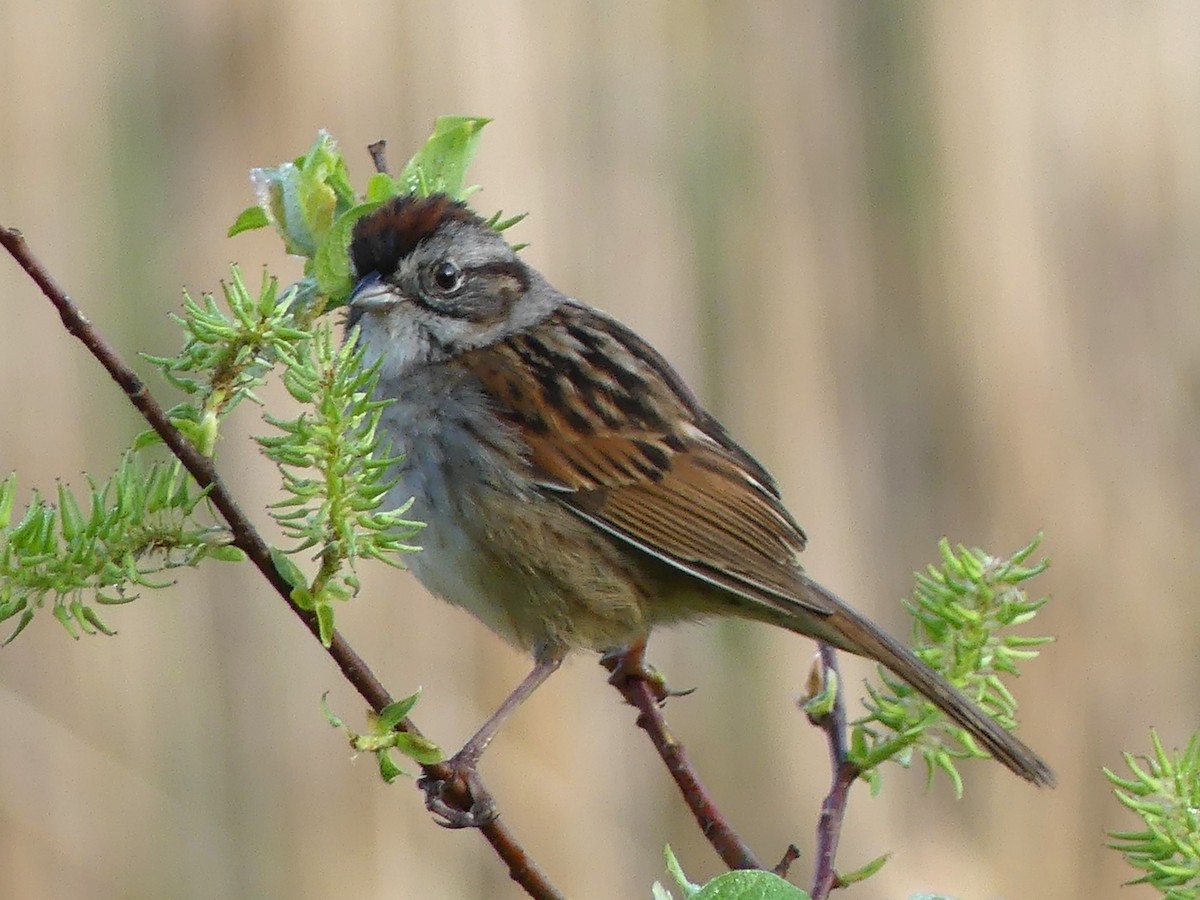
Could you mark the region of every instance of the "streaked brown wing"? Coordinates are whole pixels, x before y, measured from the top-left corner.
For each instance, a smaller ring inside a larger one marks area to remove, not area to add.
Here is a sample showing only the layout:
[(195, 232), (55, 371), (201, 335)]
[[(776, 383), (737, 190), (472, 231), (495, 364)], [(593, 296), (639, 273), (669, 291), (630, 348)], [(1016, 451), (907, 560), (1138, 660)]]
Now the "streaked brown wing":
[(781, 503), (771, 477), (712, 420), (658, 353), (617, 323), (588, 310), (574, 308), (536, 329), (459, 358), (479, 378), (501, 412), (523, 435), (536, 475), (558, 500), (602, 529), (689, 573), (791, 616), (801, 608), (824, 616), (832, 612), (799, 589), (797, 554), (804, 548), (805, 536)]

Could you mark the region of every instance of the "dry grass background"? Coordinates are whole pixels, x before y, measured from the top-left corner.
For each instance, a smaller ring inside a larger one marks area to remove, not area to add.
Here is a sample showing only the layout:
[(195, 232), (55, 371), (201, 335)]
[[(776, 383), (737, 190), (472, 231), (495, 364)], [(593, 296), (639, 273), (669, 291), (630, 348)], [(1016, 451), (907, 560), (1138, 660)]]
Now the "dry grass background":
[[(1099, 774), (1156, 727), (1177, 745), (1197, 726), (1200, 340), (1200, 8), (1188, 3), (792, 4), (313, 2), (0, 0), (0, 223), (21, 226), (44, 259), (123, 352), (173, 350), (179, 289), (214, 290), (231, 260), (291, 277), (298, 268), (269, 236), (222, 237), (250, 196), (245, 170), (299, 153), (322, 125), (339, 137), (365, 180), (368, 142), (386, 135), (398, 159), (423, 139), (437, 113), (493, 115), (473, 177), (480, 209), (530, 210), (516, 237), (556, 285), (620, 316), (660, 346), (782, 483), (787, 501), (811, 535), (810, 570), (881, 620), (901, 628), (896, 602), (943, 535), (1007, 552), (1042, 528), (1055, 565), (1042, 584), (1055, 598), (1039, 623), (1061, 639), (1020, 681), (1025, 737), (1058, 766), (1060, 788), (1039, 794), (995, 766), (971, 765), (966, 801), (894, 769), (881, 799), (854, 795), (840, 859), (847, 868), (894, 849), (884, 873), (846, 896), (901, 898), (929, 888), (973, 898), (1149, 898), (1104, 844), (1104, 827), (1129, 826)], [(386, 788), (321, 719), (320, 693), (352, 720), (362, 707), (308, 637), (255, 577), (215, 567), (182, 576), (178, 589), (111, 613), (119, 637), (72, 642), (48, 616), (0, 654), (0, 896), (18, 898), (514, 897), (517, 892), (479, 837), (434, 828), (409, 785)], [(550, 683), (498, 739), (483, 767), (515, 832), (571, 897), (647, 897), (669, 841), (695, 878), (718, 872), (649, 748), (592, 660), (580, 658)], [(827, 772), (823, 743), (790, 705), (811, 660), (811, 644), (760, 627), (713, 626), (657, 636), (651, 657), (694, 696), (670, 704), (669, 717), (727, 812), (764, 859), (810, 839)], [(109, 469), (138, 421), (13, 264), (0, 262), (0, 471), (17, 470), (26, 489)], [(371, 571), (365, 596), (340, 614), (343, 629), (396, 694), (424, 685), (418, 721), (447, 747), (457, 747), (527, 665), (466, 618), (428, 599), (408, 577)], [(247, 409), (222, 448), (222, 469), (261, 520), (273, 480), (240, 437), (262, 428)]]

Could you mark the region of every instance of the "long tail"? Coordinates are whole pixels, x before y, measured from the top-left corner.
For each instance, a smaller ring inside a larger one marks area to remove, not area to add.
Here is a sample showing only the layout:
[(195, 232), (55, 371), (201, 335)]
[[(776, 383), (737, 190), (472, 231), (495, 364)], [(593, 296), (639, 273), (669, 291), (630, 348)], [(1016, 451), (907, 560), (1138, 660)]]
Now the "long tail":
[[(1048, 765), (1031, 749), (1007, 731), (906, 647), (852, 609), (833, 593), (806, 576), (802, 576), (804, 586), (820, 599), (819, 605), (833, 608), (832, 614), (823, 619), (821, 631), (834, 631), (838, 640), (832, 635), (818, 637), (842, 649), (877, 661), (908, 683), (954, 721), (968, 731), (993, 756), (1016, 774), (1039, 786), (1054, 786), (1056, 777)], [(811, 624), (800, 620), (795, 630), (813, 636)]]

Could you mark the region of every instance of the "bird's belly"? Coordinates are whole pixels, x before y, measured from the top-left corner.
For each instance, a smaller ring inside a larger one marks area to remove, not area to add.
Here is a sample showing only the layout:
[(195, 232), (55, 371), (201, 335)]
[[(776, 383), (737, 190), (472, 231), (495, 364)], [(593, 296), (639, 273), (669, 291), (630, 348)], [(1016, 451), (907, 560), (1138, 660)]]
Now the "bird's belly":
[(600, 650), (621, 646), (646, 633), (654, 588), (642, 570), (639, 555), (588, 525), (555, 501), (534, 491), (521, 497), (482, 482), (446, 481), (410, 473), (392, 491), (396, 504), (415, 498), (409, 515), (427, 525), (416, 538), (422, 549), (404, 560), (429, 592), (469, 612), (493, 631), (518, 647), (535, 654), (550, 648), (586, 648)]
[(472, 395), (465, 390), (445, 392), (434, 407), (416, 403), (401, 390), (398, 401), (384, 411), (383, 424), (393, 434), (405, 434), (404, 458), (392, 475), (399, 479), (384, 502), (392, 509), (414, 499), (408, 517), (427, 524), (415, 539), (424, 549), (404, 559), (429, 592), (467, 611), (509, 642), (532, 653), (551, 648), (611, 649), (645, 635), (653, 624), (708, 615), (713, 605), (707, 587), (594, 527), (538, 488), (514, 437), (498, 420), (479, 419)]
[(536, 649), (537, 636), (520, 616), (521, 598), (514, 596), (503, 571), (491, 571), (488, 562), (482, 557), (475, 535), (454, 522), (429, 515), (426, 527), (419, 536), (420, 551), (405, 560), (422, 585), (432, 594), (467, 611), (498, 635), (516, 646), (532, 652)]

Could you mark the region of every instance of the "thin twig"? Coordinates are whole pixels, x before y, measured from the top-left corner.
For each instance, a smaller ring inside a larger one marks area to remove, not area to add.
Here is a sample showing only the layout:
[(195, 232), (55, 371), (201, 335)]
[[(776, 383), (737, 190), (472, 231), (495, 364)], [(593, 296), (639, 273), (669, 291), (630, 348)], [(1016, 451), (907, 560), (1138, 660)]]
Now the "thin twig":
[[(319, 642), (319, 629), (315, 615), (301, 609), (290, 601), (291, 587), (275, 568), (268, 547), (221, 481), (210, 459), (198, 451), (173, 424), (139, 378), (95, 328), (30, 250), (20, 230), (0, 227), (0, 242), (57, 309), (66, 330), (80, 340), (123, 390), (132, 403), (201, 487), (211, 487), (208, 498), (228, 523), (235, 545), (240, 548)], [(559, 900), (564, 896), (554, 887), (504, 825), (495, 821), (479, 829), (508, 867), (510, 876), (532, 897), (542, 900)], [(364, 661), (336, 631), (327, 652), (350, 683), (376, 712), (381, 712), (393, 699)], [(459, 782), (446, 792), (446, 801), (468, 811), (474, 801), (468, 788)], [(452, 773), (447, 766), (438, 764), (422, 766), (428, 776), (441, 780), (451, 779)], [(398, 730), (414, 734), (421, 734), (414, 723), (407, 718), (397, 726)]]
[(831, 673), (836, 680), (833, 708), (823, 716), (809, 718), (827, 735), (832, 774), (830, 791), (823, 801), (817, 827), (817, 841), (812, 900), (826, 900), (831, 890), (840, 884), (835, 867), (835, 860), (850, 788), (860, 773), (858, 767), (849, 761), (847, 749), (847, 723), (842, 682), (839, 677), (836, 650), (823, 643), (820, 647), (820, 657), (823, 670), (823, 681), (827, 684)]
[(386, 158), (386, 147), (387, 143), (385, 139), (381, 139), (369, 145), (367, 149), (373, 161), (376, 171), (383, 174), (389, 174), (388, 164)]
[(789, 844), (784, 853), (780, 861), (772, 870), (772, 872), (782, 878), (786, 878), (792, 864), (800, 858), (800, 851), (795, 844)]
[(670, 694), (662, 689), (661, 679), (643, 663), (644, 641), (620, 655), (606, 655), (600, 662), (613, 673), (610, 682), (632, 706), (639, 710), (637, 725), (647, 733), (679, 789), (702, 833), (730, 869), (759, 869), (763, 868), (717, 807), (688, 760), (685, 749), (670, 732), (660, 706), (660, 701)]

